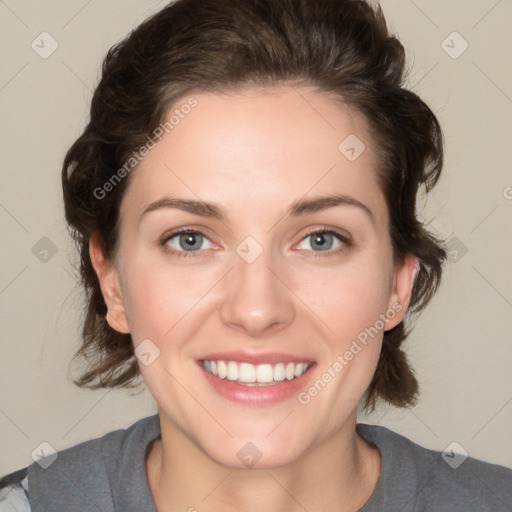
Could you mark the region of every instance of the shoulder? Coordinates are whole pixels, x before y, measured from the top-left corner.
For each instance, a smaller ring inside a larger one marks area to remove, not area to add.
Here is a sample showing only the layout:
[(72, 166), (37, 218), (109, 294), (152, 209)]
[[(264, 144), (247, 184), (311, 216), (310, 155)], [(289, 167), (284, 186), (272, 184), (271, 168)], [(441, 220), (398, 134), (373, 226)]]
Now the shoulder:
[(440, 511), (445, 510), (470, 512), (477, 511), (511, 511), (512, 497), (512, 469), (467, 456), (462, 447), (456, 444), (451, 445), (443, 452), (427, 449), (400, 435), (384, 427), (360, 424), (357, 428), (360, 435), (378, 446), (383, 456), (383, 478), (391, 493), (401, 492), (410, 503), (416, 506), (410, 510)]
[[(101, 504), (101, 509), (106, 512), (113, 509), (113, 492), (117, 485), (117, 478), (123, 468), (132, 466), (130, 459), (140, 446), (141, 440), (147, 440), (159, 434), (158, 415), (140, 420), (128, 428), (116, 430), (97, 438), (86, 441), (54, 453), (43, 456), (26, 468), (6, 476), (1, 481), (6, 493), (6, 506), (14, 505), (14, 499), (18, 508), (5, 508), (5, 512), (9, 511), (30, 512), (29, 503), (46, 504), (47, 508), (37, 508), (37, 510), (61, 510), (71, 503), (76, 504), (82, 511), (97, 510), (92, 504)], [(27, 508), (22, 508), (17, 504), (21, 499), (22, 488)], [(4, 512), (3, 504), (0, 500), (0, 512)], [(21, 486), (21, 481), (25, 481), (25, 487)]]
[(30, 512), (30, 506), (27, 492), (28, 488), (27, 477), (28, 468), (24, 468), (0, 478), (0, 512)]

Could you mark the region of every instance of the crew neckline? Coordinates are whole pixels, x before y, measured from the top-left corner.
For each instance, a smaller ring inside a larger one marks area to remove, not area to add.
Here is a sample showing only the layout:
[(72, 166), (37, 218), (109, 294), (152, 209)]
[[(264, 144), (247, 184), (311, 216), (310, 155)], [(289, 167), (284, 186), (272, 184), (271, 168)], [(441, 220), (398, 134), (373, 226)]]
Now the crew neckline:
[[(144, 419), (148, 422), (143, 430), (143, 440), (139, 439), (134, 452), (136, 464), (125, 464), (125, 475), (120, 475), (120, 479), (126, 477), (124, 482), (129, 481), (131, 489), (139, 489), (136, 493), (131, 492), (129, 497), (123, 492), (121, 507), (128, 512), (139, 512), (141, 506), (147, 507), (151, 503), (151, 512), (158, 512), (151, 493), (146, 466), (146, 458), (153, 442), (161, 438), (159, 414)], [(389, 452), (386, 448), (385, 443), (380, 442), (382, 430), (388, 430), (384, 427), (361, 423), (356, 423), (356, 432), (369, 444), (379, 450), (381, 462), (380, 474), (376, 485), (368, 500), (358, 512), (372, 512), (378, 509), (385, 501), (385, 485), (392, 461)]]
[(369, 498), (363, 506), (358, 512), (373, 512), (374, 510), (378, 510), (378, 506), (382, 504), (384, 500), (384, 489), (386, 477), (389, 471), (390, 459), (382, 443), (377, 443), (377, 426), (361, 423), (356, 423), (356, 432), (370, 445), (378, 449), (380, 453), (381, 466), (378, 481), (372, 493)]

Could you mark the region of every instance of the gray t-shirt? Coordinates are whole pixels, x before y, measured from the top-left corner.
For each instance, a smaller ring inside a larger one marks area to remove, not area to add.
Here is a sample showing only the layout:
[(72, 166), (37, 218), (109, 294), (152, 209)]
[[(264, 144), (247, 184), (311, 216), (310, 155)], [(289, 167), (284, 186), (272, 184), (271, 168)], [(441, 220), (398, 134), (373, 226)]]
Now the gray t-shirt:
[[(87, 441), (57, 453), (58, 457), (46, 468), (48, 457), (4, 478), (0, 484), (0, 512), (139, 512), (156, 512), (146, 477), (145, 456), (151, 442), (160, 436), (159, 417), (155, 415), (141, 420), (127, 429), (117, 430), (97, 439)], [(512, 469), (470, 458), (464, 460), (453, 451), (446, 452), (443, 459), (441, 452), (426, 449), (384, 427), (359, 423), (356, 431), (368, 442), (378, 447), (382, 456), (381, 474), (376, 489), (360, 512), (477, 512), (512, 512)], [(198, 495), (197, 511), (201, 509)]]

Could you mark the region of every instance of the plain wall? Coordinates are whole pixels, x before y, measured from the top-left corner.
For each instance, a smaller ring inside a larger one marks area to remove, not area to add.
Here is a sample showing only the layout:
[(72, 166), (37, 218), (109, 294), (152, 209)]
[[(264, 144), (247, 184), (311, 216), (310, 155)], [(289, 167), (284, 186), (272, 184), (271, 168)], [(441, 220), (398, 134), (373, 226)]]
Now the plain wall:
[[(436, 234), (449, 240), (451, 262), (447, 265), (442, 286), (405, 344), (422, 389), (419, 404), (409, 411), (383, 406), (369, 416), (360, 415), (360, 421), (387, 426), (424, 446), (442, 451), (455, 440), (473, 457), (512, 467), (512, 194), (511, 144), (512, 94), (512, 43), (509, 24), (512, 19), (512, 2), (476, 0), (382, 0), (382, 5), (391, 28), (402, 40), (412, 67), (410, 86), (432, 107), (444, 129), (446, 145), (446, 162), (443, 177), (425, 205), (420, 200), (420, 210)], [(59, 171), (65, 152), (86, 124), (91, 93), (99, 78), (100, 63), (109, 47), (166, 2), (127, 0), (113, 2), (11, 0), (0, 3), (2, 62), (0, 74), (0, 104), (2, 119), (0, 217), (3, 247), (0, 281), (1, 341), (0, 374), (0, 475), (32, 463), (31, 453), (44, 440), (58, 450), (127, 425), (157, 410), (149, 392), (81, 390), (72, 384), (68, 374), (70, 360), (78, 345), (83, 304), (72, 266), (77, 257), (64, 225)], [(45, 30), (59, 43), (56, 51), (44, 60), (30, 45)], [(463, 40), (451, 33), (458, 32), (470, 46), (457, 58), (452, 57), (462, 49)]]

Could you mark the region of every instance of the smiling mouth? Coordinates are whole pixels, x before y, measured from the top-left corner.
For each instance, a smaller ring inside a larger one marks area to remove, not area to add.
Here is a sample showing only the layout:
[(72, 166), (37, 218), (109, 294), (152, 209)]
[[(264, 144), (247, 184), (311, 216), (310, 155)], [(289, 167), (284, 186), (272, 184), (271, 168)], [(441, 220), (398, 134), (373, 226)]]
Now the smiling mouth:
[(255, 365), (245, 362), (239, 363), (234, 361), (214, 360), (202, 360), (200, 362), (205, 371), (220, 379), (225, 379), (241, 385), (250, 386), (270, 386), (278, 384), (284, 381), (290, 381), (299, 377), (305, 373), (312, 364), (308, 362), (294, 363), (293, 362), (272, 364), (263, 364)]

